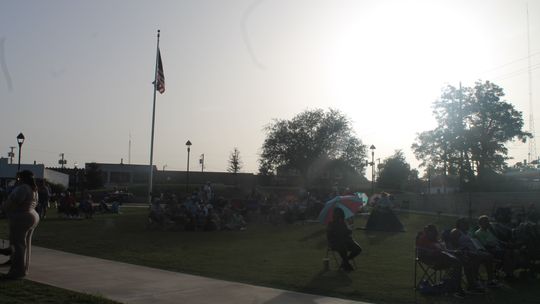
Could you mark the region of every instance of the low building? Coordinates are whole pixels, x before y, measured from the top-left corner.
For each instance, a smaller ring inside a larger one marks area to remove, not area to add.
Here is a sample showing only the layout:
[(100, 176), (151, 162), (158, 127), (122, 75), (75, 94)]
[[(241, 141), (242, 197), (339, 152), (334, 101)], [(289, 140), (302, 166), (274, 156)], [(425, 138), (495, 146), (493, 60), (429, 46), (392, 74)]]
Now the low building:
[(514, 170), (510, 170), (504, 173), (504, 176), (513, 181), (516, 187), (520, 189), (525, 189), (529, 190), (536, 191), (540, 190), (540, 168), (530, 167), (528, 168), (521, 168)]
[[(44, 164), (21, 164), (21, 170), (28, 170), (34, 173), (35, 178), (40, 179), (45, 179), (51, 183), (59, 184), (67, 188), (69, 185), (69, 175), (49, 169), (45, 168)], [(18, 169), (18, 164), (10, 164), (7, 158), (0, 158), (0, 184), (5, 186), (5, 184), (11, 180), (15, 179)]]
[[(116, 163), (118, 164), (104, 163), (86, 163), (84, 169), (88, 171), (91, 165), (95, 164), (96, 168), (101, 171), (103, 184), (106, 188), (117, 187), (123, 187), (138, 184), (147, 184), (149, 179), (149, 165), (132, 164)], [(156, 166), (152, 166), (155, 173), (157, 171)]]
[(426, 194), (440, 194), (459, 193), (459, 184), (456, 176), (450, 176), (439, 175), (431, 177), (428, 181)]
[[(154, 184), (184, 184), (189, 182), (192, 185), (202, 185), (209, 182), (226, 185), (239, 185), (251, 188), (256, 185), (256, 175), (249, 173), (241, 173), (235, 174), (227, 172), (210, 172), (190, 171), (188, 176), (187, 171), (158, 170), (154, 164), (153, 168), (154, 172), (153, 178)], [(116, 163), (118, 164), (104, 163), (86, 163), (85, 168), (87, 172), (92, 165), (101, 173), (104, 188), (110, 188), (119, 187), (119, 188), (136, 185), (148, 184), (149, 178), (149, 165), (132, 164)]]

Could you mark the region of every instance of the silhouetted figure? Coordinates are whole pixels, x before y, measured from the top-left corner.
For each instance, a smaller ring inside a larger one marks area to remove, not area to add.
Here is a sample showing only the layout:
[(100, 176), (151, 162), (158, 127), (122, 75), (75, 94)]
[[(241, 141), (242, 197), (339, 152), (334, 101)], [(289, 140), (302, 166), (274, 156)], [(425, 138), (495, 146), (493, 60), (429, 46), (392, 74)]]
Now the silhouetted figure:
[(327, 237), (330, 249), (339, 253), (342, 259), (341, 268), (346, 271), (352, 271), (353, 268), (349, 261), (353, 259), (360, 254), (362, 250), (358, 243), (355, 242), (352, 237), (352, 230), (350, 230), (345, 222), (343, 209), (339, 208), (334, 208), (333, 219), (328, 225), (327, 230)]
[(398, 218), (392, 210), (392, 201), (388, 193), (383, 192), (380, 199), (376, 203), (373, 209), (370, 214), (367, 222), (365, 228), (367, 230), (385, 231), (392, 232), (400, 232), (404, 231), (404, 227)]
[(19, 173), (17, 179), (16, 186), (10, 194), (4, 207), (6, 211), (9, 221), (9, 233), (11, 252), (11, 266), (9, 271), (5, 278), (10, 279), (17, 279), (22, 278), (27, 275), (30, 261), (31, 251), (31, 241), (33, 232), (39, 221), (39, 215), (35, 210), (38, 198), (37, 186), (35, 182), (33, 172), (26, 170)]

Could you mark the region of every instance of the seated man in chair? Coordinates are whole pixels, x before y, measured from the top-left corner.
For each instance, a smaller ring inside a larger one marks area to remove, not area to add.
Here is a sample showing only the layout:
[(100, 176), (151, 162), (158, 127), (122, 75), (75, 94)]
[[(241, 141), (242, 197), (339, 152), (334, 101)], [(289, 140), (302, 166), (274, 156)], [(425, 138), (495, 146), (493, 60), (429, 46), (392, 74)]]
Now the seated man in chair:
[(327, 230), (327, 237), (330, 249), (339, 253), (339, 254), (342, 259), (342, 263), (340, 267), (345, 271), (351, 271), (354, 269), (349, 261), (353, 259), (362, 252), (362, 248), (352, 239), (352, 230), (350, 230), (345, 222), (345, 218), (344, 211), (340, 208), (334, 208), (333, 219), (328, 225)]
[(492, 288), (496, 288), (501, 287), (495, 279), (495, 275), (493, 263), (493, 256), (483, 247), (481, 243), (470, 237), (468, 233), (469, 229), (469, 224), (467, 218), (461, 218), (456, 221), (456, 228), (451, 231), (450, 236), (451, 244), (453, 248), (463, 253), (466, 258), (476, 270), (475, 271), (477, 276), (479, 266), (484, 264), (488, 279), (486, 286)]

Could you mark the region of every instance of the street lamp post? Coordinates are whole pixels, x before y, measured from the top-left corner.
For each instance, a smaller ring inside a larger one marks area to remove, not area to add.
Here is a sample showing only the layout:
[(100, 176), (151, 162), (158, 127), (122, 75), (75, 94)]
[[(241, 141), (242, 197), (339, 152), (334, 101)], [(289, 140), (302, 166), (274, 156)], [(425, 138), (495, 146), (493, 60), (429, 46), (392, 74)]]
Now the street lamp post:
[(371, 193), (373, 196), (374, 192), (374, 186), (375, 172), (374, 167), (375, 169), (374, 154), (374, 150), (376, 149), (374, 145), (371, 145), (370, 148), (371, 152), (372, 160), (370, 164), (372, 167), (372, 172), (371, 189)]
[(21, 154), (22, 146), (25, 140), (25, 137), (22, 132), (18, 134), (17, 139), (18, 144), (19, 148), (18, 155), (18, 172), (20, 172), (21, 160)]
[(187, 148), (187, 163), (186, 180), (186, 193), (189, 194), (189, 168), (190, 152), (190, 148), (192, 144), (189, 140), (185, 144)]
[(74, 163), (74, 169), (75, 173), (74, 184), (74, 192), (76, 198), (77, 196), (78, 179), (78, 163)]

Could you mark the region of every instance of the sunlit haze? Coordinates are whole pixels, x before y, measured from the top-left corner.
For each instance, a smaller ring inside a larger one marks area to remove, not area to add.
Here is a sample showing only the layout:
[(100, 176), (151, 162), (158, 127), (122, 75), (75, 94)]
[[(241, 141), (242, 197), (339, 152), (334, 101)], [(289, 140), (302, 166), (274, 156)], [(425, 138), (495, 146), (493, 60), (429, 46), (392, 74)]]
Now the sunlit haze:
[[(56, 167), (60, 153), (64, 153), (69, 167), (87, 162), (128, 162), (131, 135), (131, 163), (148, 164), (157, 29), (161, 30), (160, 46), (166, 82), (166, 93), (157, 96), (154, 162), (160, 169), (185, 170), (187, 155), (185, 141), (191, 140), (191, 168), (197, 169), (199, 155), (204, 153), (207, 171), (226, 171), (230, 152), (237, 146), (244, 165), (243, 172), (257, 172), (258, 155), (265, 136), (263, 128), (274, 119), (288, 119), (306, 109), (333, 108), (341, 110), (352, 120), (355, 132), (365, 145), (376, 145), (375, 158), (384, 159), (400, 148), (414, 168), (419, 165), (410, 148), (417, 134), (435, 127), (431, 106), (446, 84), (470, 86), (478, 79), (493, 81), (505, 90), (507, 100), (523, 113), (527, 131), (530, 111), (527, 65), (527, 1), (530, 21), (530, 44), (535, 124), (540, 129), (540, 1), (507, 0), (457, 1), (348, 1), (344, 0), (266, 1), (195, 1), (0, 1), (0, 8), (0, 101), (0, 155), (6, 157), (19, 132), (24, 132), (23, 163), (37, 162)], [(510, 164), (527, 158), (528, 144), (510, 143)]]

